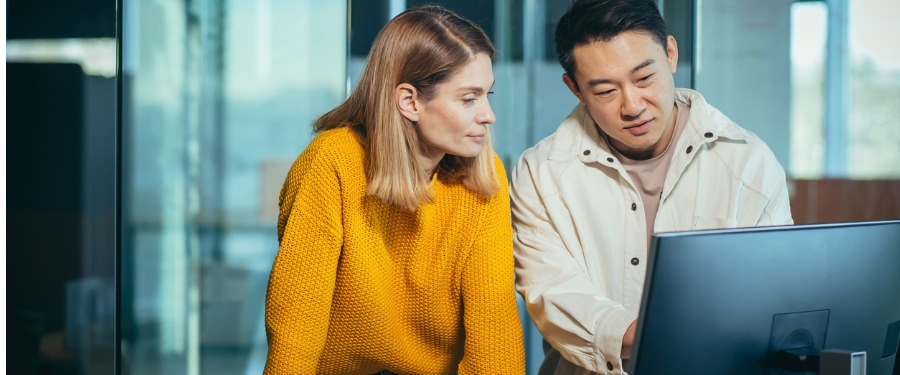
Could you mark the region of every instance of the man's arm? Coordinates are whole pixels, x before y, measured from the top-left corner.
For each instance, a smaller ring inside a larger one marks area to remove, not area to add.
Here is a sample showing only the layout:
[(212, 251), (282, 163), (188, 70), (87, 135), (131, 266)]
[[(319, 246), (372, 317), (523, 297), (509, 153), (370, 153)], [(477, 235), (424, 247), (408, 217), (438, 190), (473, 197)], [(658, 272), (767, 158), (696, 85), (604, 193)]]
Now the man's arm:
[[(602, 293), (602, 289), (592, 281), (587, 273), (587, 265), (581, 263), (571, 254), (595, 249), (582, 249), (578, 242), (574, 221), (561, 219), (559, 223), (554, 223), (552, 217), (572, 219), (554, 191), (542, 192), (539, 186), (551, 186), (548, 181), (539, 182), (538, 172), (526, 154), (517, 165), (512, 176), (511, 193), (517, 290), (523, 295), (531, 318), (546, 340), (568, 360), (577, 365), (601, 374), (622, 372), (621, 356), (625, 332), (638, 316)], [(596, 225), (596, 223), (580, 223), (584, 225)]]
[(763, 184), (764, 194), (768, 198), (768, 202), (756, 226), (783, 225), (790, 225), (794, 223), (792, 216), (790, 207), (789, 192), (786, 182), (786, 174), (783, 168), (771, 152), (769, 152), (764, 163), (764, 171), (765, 175)]

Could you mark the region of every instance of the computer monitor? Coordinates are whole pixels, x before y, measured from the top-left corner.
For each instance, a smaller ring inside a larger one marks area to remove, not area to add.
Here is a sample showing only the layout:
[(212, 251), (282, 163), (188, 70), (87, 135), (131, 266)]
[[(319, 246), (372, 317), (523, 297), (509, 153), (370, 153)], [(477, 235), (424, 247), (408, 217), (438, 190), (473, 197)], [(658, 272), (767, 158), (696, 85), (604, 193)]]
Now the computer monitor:
[(768, 227), (656, 234), (653, 239), (631, 361), (628, 366), (630, 374), (789, 374), (773, 366), (775, 353), (787, 349), (866, 351), (866, 375), (890, 375), (894, 369), (900, 332), (900, 220), (886, 221)]

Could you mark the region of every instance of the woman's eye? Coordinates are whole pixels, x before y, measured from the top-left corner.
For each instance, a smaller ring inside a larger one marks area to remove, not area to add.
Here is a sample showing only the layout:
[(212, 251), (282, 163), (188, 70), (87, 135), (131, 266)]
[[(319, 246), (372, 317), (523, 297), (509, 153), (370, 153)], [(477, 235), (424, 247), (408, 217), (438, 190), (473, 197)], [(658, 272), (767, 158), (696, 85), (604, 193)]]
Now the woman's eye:
[(476, 99), (474, 98), (465, 98), (467, 99), (463, 99), (463, 103), (467, 105), (470, 105), (474, 103)]

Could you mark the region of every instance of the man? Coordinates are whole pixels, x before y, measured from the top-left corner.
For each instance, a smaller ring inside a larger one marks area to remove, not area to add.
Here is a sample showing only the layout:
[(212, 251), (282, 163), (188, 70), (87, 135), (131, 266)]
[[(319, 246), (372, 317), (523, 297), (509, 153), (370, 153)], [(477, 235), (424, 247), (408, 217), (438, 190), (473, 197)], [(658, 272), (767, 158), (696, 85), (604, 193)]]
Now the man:
[(737, 125), (709, 104), (695, 91), (673, 87), (678, 55), (676, 40), (666, 34), (666, 26), (653, 0), (577, 0), (556, 26), (557, 57), (565, 70), (562, 79), (580, 102), (554, 133), (523, 153), (513, 172), (511, 184), (517, 290), (523, 295), (530, 315), (550, 347), (540, 374), (622, 373), (632, 345), (643, 285), (650, 237), (655, 232), (792, 224), (784, 171), (769, 148), (755, 135)]

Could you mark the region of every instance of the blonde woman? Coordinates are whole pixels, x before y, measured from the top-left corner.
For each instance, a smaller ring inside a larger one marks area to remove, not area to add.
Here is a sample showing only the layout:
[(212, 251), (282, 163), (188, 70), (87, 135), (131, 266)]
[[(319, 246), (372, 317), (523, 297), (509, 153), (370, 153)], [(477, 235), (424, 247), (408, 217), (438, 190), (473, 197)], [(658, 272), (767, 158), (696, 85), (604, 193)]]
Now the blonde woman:
[(295, 162), (281, 191), (278, 227), (280, 249), (273, 266), (266, 299), (266, 324), (269, 348), (265, 374), (362, 374), (385, 373), (410, 374), (524, 374), (524, 348), (515, 299), (509, 202), (505, 172), (492, 147), (488, 125), (496, 121), (486, 96), (494, 83), (491, 63), (495, 50), (483, 31), (471, 22), (443, 8), (432, 6), (407, 10), (389, 22), (375, 40), (357, 88), (345, 102), (319, 118), (314, 125), (317, 136)]

